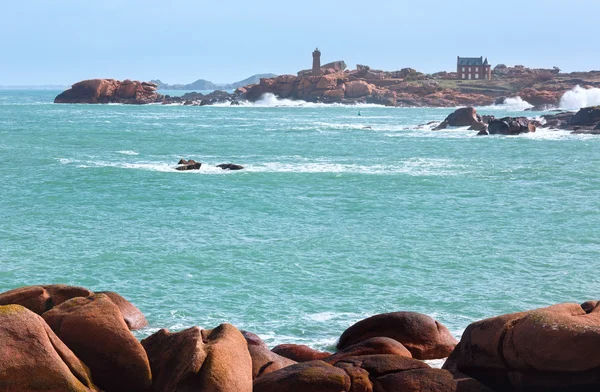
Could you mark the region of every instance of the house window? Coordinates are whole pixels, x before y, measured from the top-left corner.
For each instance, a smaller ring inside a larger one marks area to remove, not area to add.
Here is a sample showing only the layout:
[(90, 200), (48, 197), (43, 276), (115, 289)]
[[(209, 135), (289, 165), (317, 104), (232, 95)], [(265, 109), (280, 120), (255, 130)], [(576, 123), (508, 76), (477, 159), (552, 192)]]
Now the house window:
[(475, 79), (479, 79), (479, 75), (477, 72), (475, 75)]
[(472, 70), (470, 66), (468, 70), (470, 73)]
[(468, 79), (471, 80), (472, 79), (472, 75), (470, 72), (468, 75)]
[(463, 73), (462, 75), (462, 79), (465, 79), (465, 74)]
[(465, 72), (465, 67), (462, 67), (462, 72)]
[(475, 70), (475, 72), (478, 72), (478, 67), (476, 67)]

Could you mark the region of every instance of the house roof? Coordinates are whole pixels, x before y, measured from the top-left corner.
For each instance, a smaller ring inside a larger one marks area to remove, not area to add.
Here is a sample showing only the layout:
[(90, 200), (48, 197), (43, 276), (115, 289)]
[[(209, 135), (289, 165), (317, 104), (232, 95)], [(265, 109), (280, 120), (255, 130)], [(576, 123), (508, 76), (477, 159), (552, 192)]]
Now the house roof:
[(458, 65), (461, 66), (479, 66), (484, 65), (483, 58), (483, 57), (474, 58), (468, 57), (458, 57)]

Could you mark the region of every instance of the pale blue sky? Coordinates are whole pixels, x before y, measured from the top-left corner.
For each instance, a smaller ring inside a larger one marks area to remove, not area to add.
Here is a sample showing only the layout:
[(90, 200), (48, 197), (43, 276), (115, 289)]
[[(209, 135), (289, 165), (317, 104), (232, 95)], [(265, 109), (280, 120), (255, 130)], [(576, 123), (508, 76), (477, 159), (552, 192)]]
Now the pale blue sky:
[(519, 0), (492, 1), (472, 0), (366, 1), (306, 0), (292, 3), (272, 0), (241, 1), (157, 0), (2, 0), (0, 13), (0, 85), (71, 84), (82, 79), (104, 77), (146, 80), (158, 78), (167, 83), (187, 83), (202, 78), (218, 82), (233, 82), (257, 73), (293, 73), (311, 66), (311, 52), (317, 45), (322, 50), (322, 62), (344, 60), (353, 69), (357, 63), (388, 70), (410, 67), (428, 73), (454, 69), (457, 56), (487, 56), (492, 64), (521, 64), (534, 67), (558, 66), (565, 71), (600, 69), (600, 53), (596, 35), (600, 2), (593, 0)]

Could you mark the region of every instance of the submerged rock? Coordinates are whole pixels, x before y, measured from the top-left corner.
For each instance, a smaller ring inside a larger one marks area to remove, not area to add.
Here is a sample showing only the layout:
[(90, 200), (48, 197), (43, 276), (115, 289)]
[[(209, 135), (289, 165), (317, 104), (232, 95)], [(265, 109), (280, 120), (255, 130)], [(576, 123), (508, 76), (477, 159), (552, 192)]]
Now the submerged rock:
[(224, 170), (241, 170), (245, 168), (243, 166), (231, 163), (227, 163), (223, 164), (220, 164), (216, 166)]

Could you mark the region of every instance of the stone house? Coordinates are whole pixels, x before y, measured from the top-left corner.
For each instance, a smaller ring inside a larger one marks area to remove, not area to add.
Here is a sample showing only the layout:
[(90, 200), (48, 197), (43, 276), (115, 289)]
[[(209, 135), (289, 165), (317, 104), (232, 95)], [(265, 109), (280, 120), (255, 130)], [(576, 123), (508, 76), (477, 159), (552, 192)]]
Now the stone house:
[(492, 76), (491, 70), (491, 66), (488, 62), (487, 58), (480, 57), (478, 58), (463, 57), (457, 56), (457, 79), (466, 80), (477, 80), (482, 79), (487, 80), (491, 80)]

